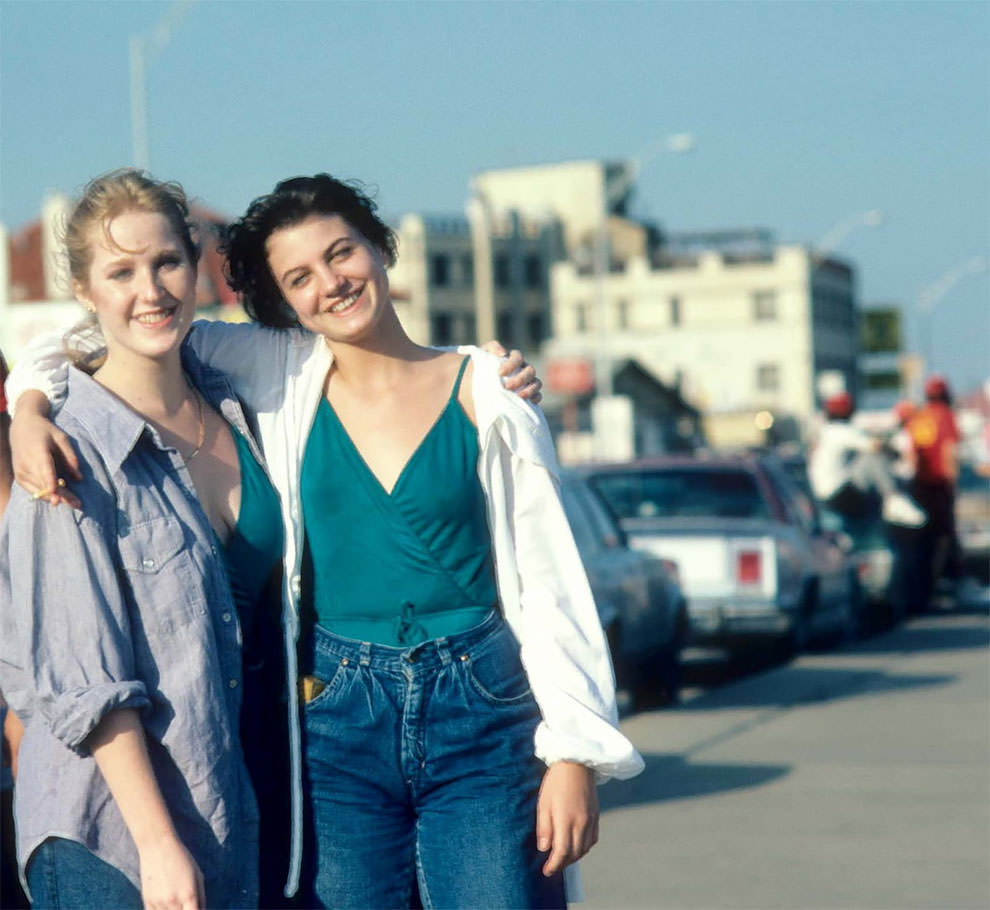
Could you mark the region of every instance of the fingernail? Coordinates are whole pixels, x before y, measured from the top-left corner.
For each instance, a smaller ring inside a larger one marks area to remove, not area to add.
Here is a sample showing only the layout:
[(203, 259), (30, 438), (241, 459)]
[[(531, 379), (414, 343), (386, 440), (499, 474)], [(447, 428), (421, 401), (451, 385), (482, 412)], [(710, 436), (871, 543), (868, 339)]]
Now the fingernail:
[(549, 849), (549, 843), (547, 839), (540, 839), (538, 842), (538, 851), (544, 852)]

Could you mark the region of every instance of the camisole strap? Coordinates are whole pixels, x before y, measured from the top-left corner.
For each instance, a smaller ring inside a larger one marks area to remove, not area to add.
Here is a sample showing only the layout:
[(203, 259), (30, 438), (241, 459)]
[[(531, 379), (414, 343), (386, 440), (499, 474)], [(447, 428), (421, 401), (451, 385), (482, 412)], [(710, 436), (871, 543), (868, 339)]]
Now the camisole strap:
[(458, 395), (461, 382), (467, 365), (470, 359), (470, 355), (465, 355), (460, 366), (449, 401), (454, 401)]

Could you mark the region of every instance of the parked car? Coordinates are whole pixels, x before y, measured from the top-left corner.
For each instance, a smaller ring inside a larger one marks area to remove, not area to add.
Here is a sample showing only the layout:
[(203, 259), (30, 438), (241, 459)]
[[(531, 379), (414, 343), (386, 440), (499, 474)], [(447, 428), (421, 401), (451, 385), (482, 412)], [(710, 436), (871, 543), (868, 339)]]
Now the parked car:
[(627, 691), (634, 707), (677, 701), (681, 682), (680, 656), (688, 625), (685, 599), (674, 573), (676, 568), (653, 555), (629, 547), (625, 534), (609, 511), (578, 476), (565, 472), (561, 484), (562, 499), (591, 587), (611, 652), (618, 685)]
[(918, 533), (912, 529), (893, 529), (883, 521), (881, 515), (852, 520), (816, 501), (808, 479), (806, 458), (801, 454), (792, 453), (780, 457), (781, 464), (792, 480), (807, 497), (818, 514), (818, 521), (823, 529), (832, 533), (847, 552), (856, 574), (862, 599), (863, 623), (872, 629), (899, 622), (907, 612), (908, 595), (907, 586), (910, 581), (910, 567), (904, 564), (904, 559), (912, 550), (911, 535)]
[(979, 467), (964, 461), (960, 466), (956, 496), (956, 513), (957, 529), (964, 574), (975, 579), (980, 585), (990, 585), (990, 474), (986, 465)]
[(588, 466), (581, 471), (614, 512), (632, 545), (677, 563), (686, 597), (693, 638), (739, 650), (773, 640), (793, 654), (811, 642), (853, 635), (860, 622), (858, 588), (851, 565), (836, 537), (822, 529), (812, 503), (789, 478), (778, 460), (772, 456), (748, 453), (736, 456), (713, 455), (699, 458), (672, 456), (621, 464)]

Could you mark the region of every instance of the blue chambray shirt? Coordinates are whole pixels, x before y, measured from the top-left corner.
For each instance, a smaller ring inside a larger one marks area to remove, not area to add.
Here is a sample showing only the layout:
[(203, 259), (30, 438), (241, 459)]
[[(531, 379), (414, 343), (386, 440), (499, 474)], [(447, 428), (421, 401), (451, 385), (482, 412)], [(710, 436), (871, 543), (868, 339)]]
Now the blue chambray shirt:
[[(240, 627), (219, 550), (180, 454), (163, 444), (156, 430), (83, 372), (70, 370), (67, 398), (55, 421), (75, 442), (84, 479), (73, 487), (84, 504), (83, 513), (37, 501), (16, 486), (0, 531), (0, 687), (25, 722), (15, 797), (18, 854), (22, 872), (32, 853), (48, 836), (77, 840), (140, 886), (138, 851), (85, 741), (106, 713), (119, 707), (140, 709), (154, 771), (177, 831), (203, 871), (209, 907), (253, 907), (257, 905), (258, 815), (238, 736), (241, 699)], [(184, 353), (186, 371), (207, 400), (250, 440), (255, 457), (262, 460), (239, 404), (223, 376)]]

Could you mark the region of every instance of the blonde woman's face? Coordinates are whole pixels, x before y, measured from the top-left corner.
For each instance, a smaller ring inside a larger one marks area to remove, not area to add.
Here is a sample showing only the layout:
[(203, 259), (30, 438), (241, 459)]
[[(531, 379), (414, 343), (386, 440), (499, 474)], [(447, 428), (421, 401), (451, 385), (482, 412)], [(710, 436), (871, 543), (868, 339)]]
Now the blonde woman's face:
[(108, 357), (125, 353), (130, 356), (157, 359), (177, 350), (189, 328), (195, 312), (196, 267), (164, 214), (129, 210), (113, 218), (105, 231), (102, 224), (94, 225), (90, 233), (91, 259), (86, 284), (75, 283), (76, 296), (98, 319), (107, 345)]

